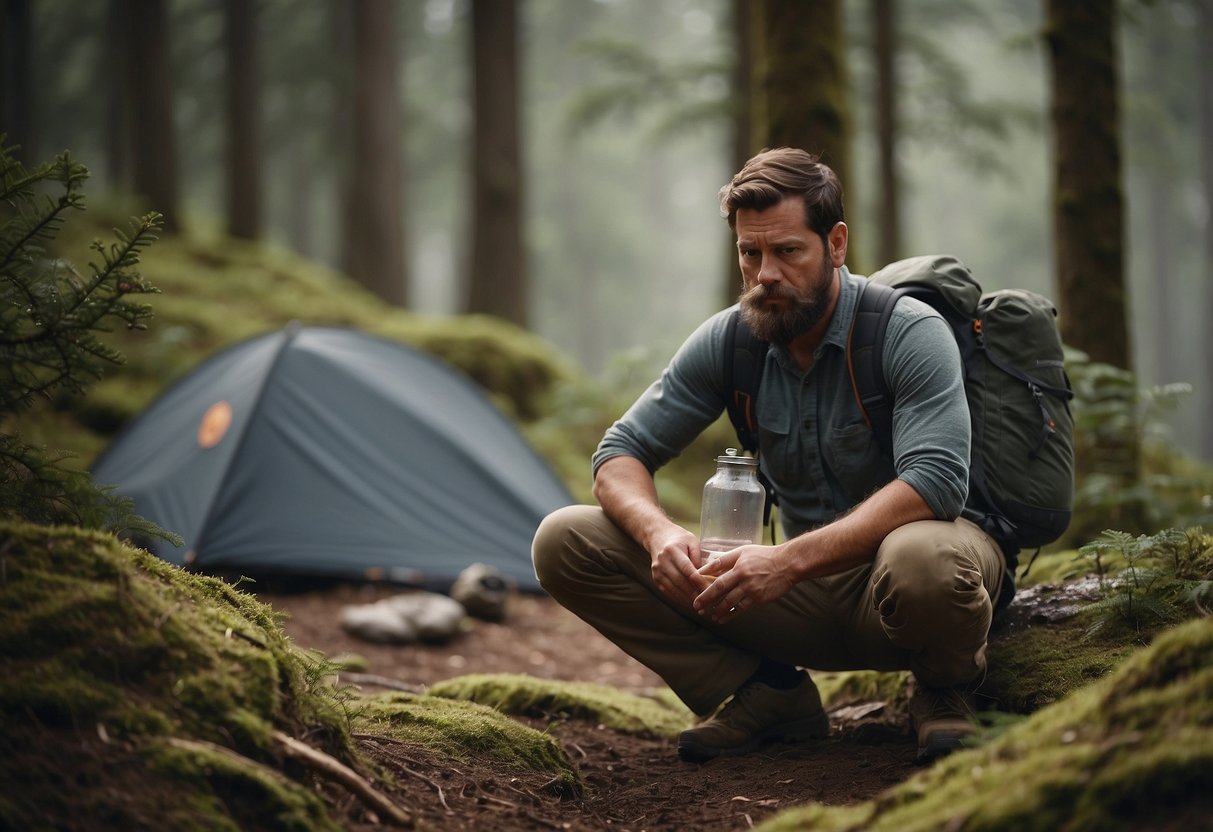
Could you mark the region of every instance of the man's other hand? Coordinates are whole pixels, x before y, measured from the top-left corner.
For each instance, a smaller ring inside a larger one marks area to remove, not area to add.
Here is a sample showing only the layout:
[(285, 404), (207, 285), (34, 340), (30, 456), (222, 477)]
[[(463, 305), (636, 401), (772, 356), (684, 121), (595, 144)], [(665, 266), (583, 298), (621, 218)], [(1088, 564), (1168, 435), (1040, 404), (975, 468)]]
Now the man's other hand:
[(778, 547), (755, 544), (739, 547), (703, 565), (699, 571), (700, 576), (711, 581), (692, 603), (697, 613), (711, 616), (717, 623), (727, 623), (750, 609), (772, 602), (789, 592), (795, 584), (785, 559), (780, 556)]

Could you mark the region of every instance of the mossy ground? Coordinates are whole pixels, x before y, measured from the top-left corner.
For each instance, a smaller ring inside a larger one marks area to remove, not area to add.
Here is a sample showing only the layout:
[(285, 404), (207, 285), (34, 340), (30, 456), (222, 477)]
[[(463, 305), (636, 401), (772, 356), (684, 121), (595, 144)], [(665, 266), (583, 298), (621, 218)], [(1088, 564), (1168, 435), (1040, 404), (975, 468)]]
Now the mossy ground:
[(1203, 618), (1162, 633), (1150, 647), (1137, 651), (1111, 675), (1034, 714), (982, 747), (955, 754), (869, 804), (841, 809), (813, 806), (790, 811), (759, 827), (766, 832), (799, 829), (832, 830), (994, 830), (1017, 829), (1088, 830), (1191, 828), (1186, 823), (1207, 823), (1213, 785), (1213, 646), (1213, 620)]
[(444, 698), (392, 696), (362, 700), (327, 683), (334, 666), (320, 655), (300, 650), (287, 639), (273, 610), (218, 579), (191, 574), (101, 533), (0, 521), (0, 718), (5, 726), (0, 739), (0, 829), (64, 828), (334, 829), (338, 826), (308, 779), (286, 762), (270, 737), (275, 730), (298, 737), (374, 779), (376, 775), (354, 749), (352, 730), (378, 732), (461, 759), (480, 754), (524, 768), (549, 771), (574, 792), (579, 784), (561, 749), (550, 737), (512, 721), (491, 708)]
[(481, 756), (523, 769), (550, 773), (561, 781), (563, 790), (573, 794), (581, 789), (578, 778), (562, 748), (552, 737), (511, 720), (500, 711), (486, 705), (436, 696), (401, 693), (388, 693), (361, 700), (354, 721), (355, 731), (389, 737), (429, 749), (454, 760), (465, 760), (472, 756)]
[[(0, 687), (0, 708), (6, 724), (0, 755), (0, 779), (19, 787), (9, 790), (0, 815), (9, 828), (32, 828), (48, 822), (87, 827), (88, 816), (77, 817), (73, 805), (105, 802), (112, 770), (130, 782), (151, 782), (193, 797), (190, 813), (205, 807), (218, 825), (231, 818), (225, 808), (234, 792), (259, 794), (258, 816), (323, 818), (325, 810), (309, 789), (266, 771), (276, 767), (269, 736), (276, 727), (293, 734), (308, 730), (314, 743), (339, 756), (351, 756), (344, 697), (322, 682), (327, 666), (321, 658), (298, 651), (285, 637), (271, 609), (218, 580), (189, 574), (106, 535), (4, 522), (0, 527)], [(235, 753), (219, 764), (167, 743), (170, 738), (185, 738), (228, 748)], [(84, 778), (63, 760), (82, 760), (93, 775)], [(174, 800), (166, 799), (164, 809), (172, 816)], [(129, 817), (134, 826), (148, 818)]]
[(520, 674), (472, 674), (433, 685), (428, 692), (435, 696), (477, 702), (506, 713), (538, 717), (554, 722), (570, 719), (590, 719), (616, 731), (650, 737), (673, 737), (694, 723), (694, 714), (672, 697), (647, 697), (629, 693), (605, 685), (554, 680), (543, 680)]

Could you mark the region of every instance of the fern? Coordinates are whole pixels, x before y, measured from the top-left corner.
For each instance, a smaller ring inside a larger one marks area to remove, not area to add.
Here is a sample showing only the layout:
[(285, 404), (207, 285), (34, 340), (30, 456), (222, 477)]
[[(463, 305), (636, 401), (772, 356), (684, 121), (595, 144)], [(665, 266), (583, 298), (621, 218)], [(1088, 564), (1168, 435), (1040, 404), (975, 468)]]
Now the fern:
[[(1195, 615), (1208, 616), (1208, 606), (1213, 596), (1213, 540), (1200, 526), (1187, 529), (1169, 528), (1152, 535), (1134, 536), (1121, 531), (1107, 530), (1096, 540), (1080, 548), (1079, 553), (1093, 562), (1100, 584), (1101, 598), (1088, 608), (1093, 620), (1089, 629), (1090, 633), (1116, 628), (1138, 633), (1148, 633)], [(1124, 563), (1114, 576), (1112, 562), (1114, 558)]]

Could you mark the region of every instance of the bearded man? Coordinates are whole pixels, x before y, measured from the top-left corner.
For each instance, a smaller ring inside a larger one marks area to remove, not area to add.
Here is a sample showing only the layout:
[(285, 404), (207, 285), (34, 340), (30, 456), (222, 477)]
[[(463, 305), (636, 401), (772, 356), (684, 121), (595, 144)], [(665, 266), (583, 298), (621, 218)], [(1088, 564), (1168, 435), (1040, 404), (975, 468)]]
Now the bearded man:
[(659, 506), (653, 475), (718, 418), (725, 406), (726, 333), (732, 308), (713, 315), (686, 340), (661, 375), (606, 433), (592, 459), (596, 506), (567, 506), (543, 520), (532, 551), (537, 576), (548, 593), (660, 676), (703, 721), (679, 735), (678, 754), (688, 762), (744, 754), (772, 741), (810, 740), (828, 735), (829, 720), (808, 670), (911, 670), (917, 688), (911, 705), (921, 757), (930, 758), (959, 747), (974, 730), (970, 696), (985, 674), (987, 633), (1005, 573), (998, 542), (959, 514), (967, 498), (970, 422), (957, 346), (944, 320), (926, 305), (905, 296), (896, 303), (887, 330), (883, 364), (893, 399), (893, 455), (882, 452), (855, 399), (847, 365), (847, 342), (864, 278), (849, 274), (842, 189), (833, 170), (802, 150), (782, 148), (760, 152), (720, 192), (721, 210), (735, 234), (743, 285), (739, 313), (754, 332), (769, 343), (757, 401), (760, 467), (778, 497), (784, 543), (744, 545), (707, 564), (697, 535), (673, 522)]

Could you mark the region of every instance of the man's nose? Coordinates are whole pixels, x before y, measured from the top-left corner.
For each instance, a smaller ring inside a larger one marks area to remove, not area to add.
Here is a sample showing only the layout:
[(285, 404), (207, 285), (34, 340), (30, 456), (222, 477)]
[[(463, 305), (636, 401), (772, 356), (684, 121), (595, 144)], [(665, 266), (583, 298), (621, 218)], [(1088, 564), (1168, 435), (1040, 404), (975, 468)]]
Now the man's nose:
[(763, 285), (770, 285), (779, 281), (780, 277), (779, 271), (773, 258), (764, 256), (762, 259), (757, 277), (759, 283)]

